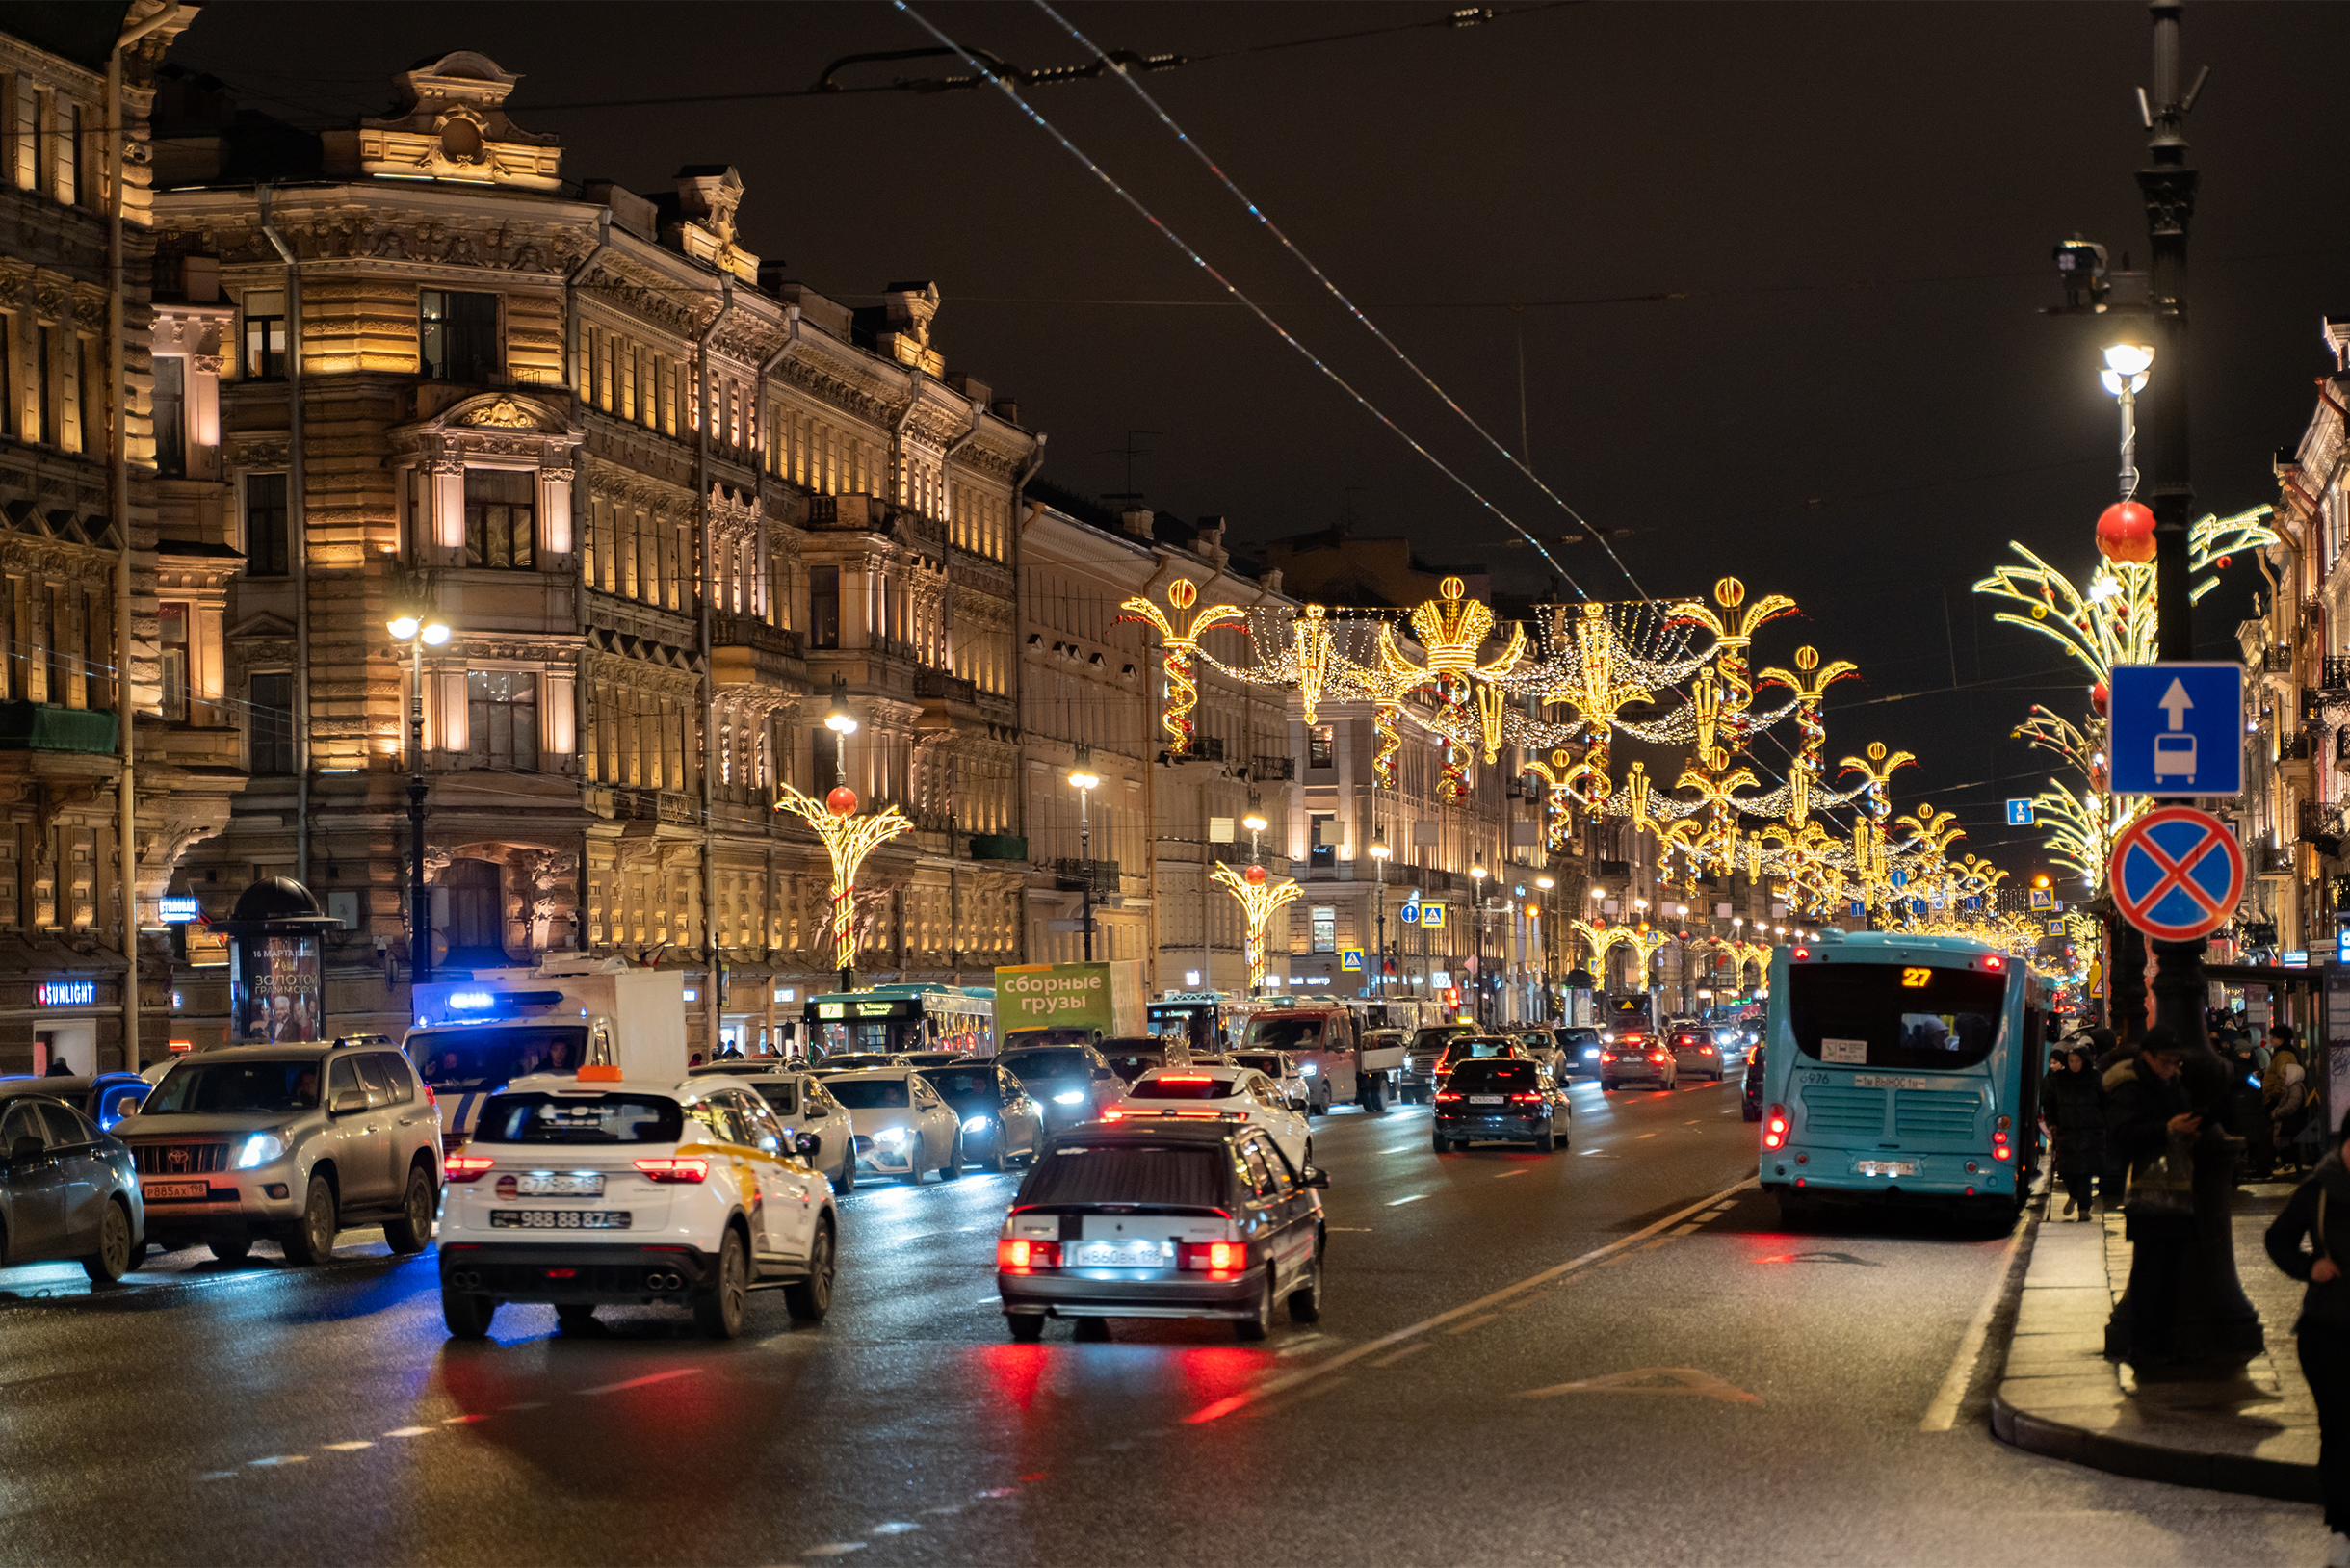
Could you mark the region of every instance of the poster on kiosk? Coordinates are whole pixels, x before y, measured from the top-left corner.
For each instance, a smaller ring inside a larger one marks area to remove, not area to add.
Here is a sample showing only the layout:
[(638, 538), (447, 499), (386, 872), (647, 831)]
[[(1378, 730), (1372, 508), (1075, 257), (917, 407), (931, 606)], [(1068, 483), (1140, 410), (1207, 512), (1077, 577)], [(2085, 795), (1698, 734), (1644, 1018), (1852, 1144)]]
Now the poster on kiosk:
[(319, 937), (306, 933), (270, 933), (232, 938), (232, 1037), (236, 1043), (281, 1043), (318, 1039), (324, 1034), (323, 974)]

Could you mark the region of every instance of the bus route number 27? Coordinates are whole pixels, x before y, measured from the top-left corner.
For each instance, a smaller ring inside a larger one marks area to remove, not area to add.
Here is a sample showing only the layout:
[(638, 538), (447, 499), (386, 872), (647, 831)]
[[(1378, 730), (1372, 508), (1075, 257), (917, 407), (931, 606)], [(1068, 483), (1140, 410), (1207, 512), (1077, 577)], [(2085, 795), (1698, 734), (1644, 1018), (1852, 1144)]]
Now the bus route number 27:
[(1904, 989), (1924, 989), (1930, 984), (1933, 972), (1929, 967), (1908, 966), (1901, 970), (1901, 984)]

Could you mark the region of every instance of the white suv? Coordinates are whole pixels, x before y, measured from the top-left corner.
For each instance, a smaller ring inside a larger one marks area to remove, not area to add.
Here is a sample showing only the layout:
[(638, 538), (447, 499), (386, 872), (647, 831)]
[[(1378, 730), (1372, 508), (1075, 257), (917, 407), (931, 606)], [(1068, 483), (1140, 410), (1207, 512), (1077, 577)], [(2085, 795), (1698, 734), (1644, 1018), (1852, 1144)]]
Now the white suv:
[(720, 1078), (673, 1084), (626, 1081), (617, 1067), (589, 1065), (573, 1076), (547, 1074), (518, 1079), (486, 1101), (464, 1152), (448, 1157), (439, 1260), (445, 1322), (456, 1338), (482, 1339), (503, 1301), (551, 1303), (565, 1328), (586, 1324), (598, 1304), (687, 1303), (706, 1335), (732, 1339), (742, 1329), (746, 1294), (755, 1283), (779, 1283), (795, 1320), (819, 1321), (830, 1306), (837, 1251), (837, 1220), (827, 1181), (805, 1162), (814, 1138), (786, 1132), (757, 1092)]

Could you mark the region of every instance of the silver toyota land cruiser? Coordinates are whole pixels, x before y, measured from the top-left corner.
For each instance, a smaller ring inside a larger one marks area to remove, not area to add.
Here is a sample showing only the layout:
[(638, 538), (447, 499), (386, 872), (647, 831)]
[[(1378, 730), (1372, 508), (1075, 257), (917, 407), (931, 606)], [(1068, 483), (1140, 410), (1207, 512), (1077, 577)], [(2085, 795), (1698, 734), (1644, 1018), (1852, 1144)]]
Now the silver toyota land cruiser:
[(291, 1262), (309, 1265), (329, 1257), (340, 1230), (379, 1222), (395, 1253), (419, 1253), (431, 1238), (442, 1176), (439, 1107), (403, 1054), (383, 1043), (366, 1040), (233, 1047), (192, 1055), (175, 1063), (139, 1110), (114, 1130), (134, 1154), (150, 1239), (170, 1250), (202, 1241), (223, 1260), (243, 1259), (256, 1240), (275, 1240)]

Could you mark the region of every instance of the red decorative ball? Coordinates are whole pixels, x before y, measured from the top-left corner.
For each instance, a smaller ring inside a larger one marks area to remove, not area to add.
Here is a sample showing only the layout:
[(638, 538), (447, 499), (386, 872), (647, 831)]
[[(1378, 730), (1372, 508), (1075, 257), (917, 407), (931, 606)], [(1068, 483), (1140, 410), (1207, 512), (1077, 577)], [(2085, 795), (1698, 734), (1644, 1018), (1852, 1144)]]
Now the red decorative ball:
[(2102, 555), (2110, 562), (2140, 563), (2152, 562), (2155, 557), (2154, 518), (2150, 509), (2136, 502), (2122, 502), (2109, 507), (2101, 514), (2097, 527), (2097, 543)]
[(835, 817), (846, 817), (854, 813), (858, 808), (859, 800), (855, 791), (844, 785), (834, 788), (826, 797), (826, 807)]
[(1262, 884), (1266, 880), (1266, 870), (1261, 865), (1250, 865), (1243, 873), (1244, 879), (1253, 885)]
[(2102, 717), (2107, 713), (2109, 698), (2109, 690), (2106, 683), (2101, 681), (2091, 687), (2090, 695), (2093, 708)]
[(2217, 559), (2216, 564), (2219, 569), (2226, 570), (2232, 565), (2232, 556), (2223, 555)]

